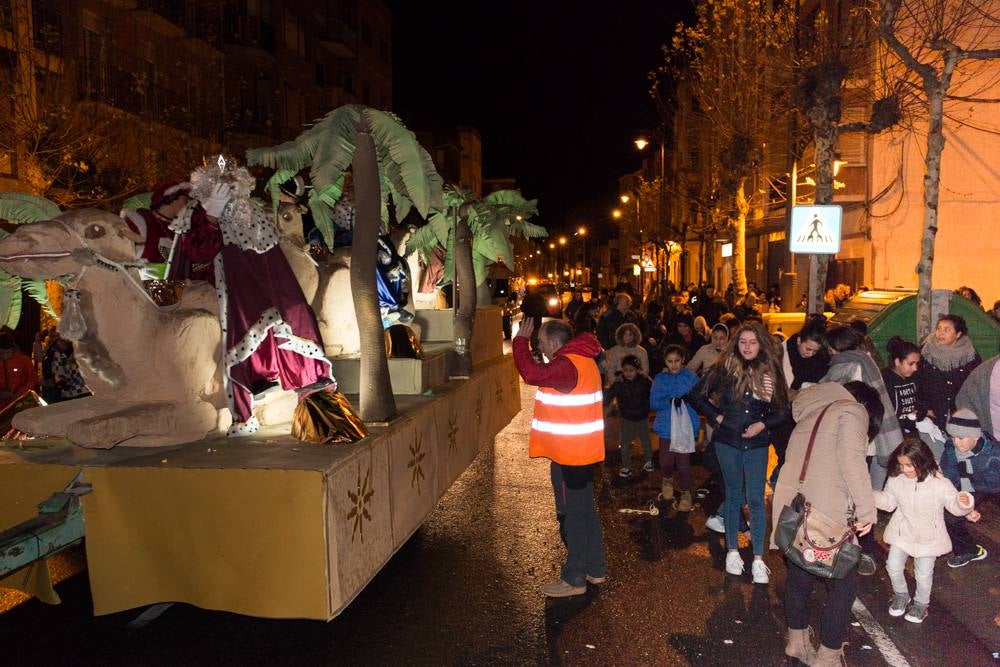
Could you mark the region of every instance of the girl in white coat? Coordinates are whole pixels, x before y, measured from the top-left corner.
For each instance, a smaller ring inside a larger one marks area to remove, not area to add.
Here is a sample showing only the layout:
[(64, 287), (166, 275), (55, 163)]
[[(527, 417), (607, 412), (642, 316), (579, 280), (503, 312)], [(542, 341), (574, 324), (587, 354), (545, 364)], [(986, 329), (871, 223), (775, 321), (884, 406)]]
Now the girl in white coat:
[[(951, 551), (951, 542), (944, 523), (944, 510), (958, 516), (966, 515), (969, 520), (978, 520), (978, 512), (973, 511), (974, 501), (972, 494), (957, 491), (953, 485), (941, 475), (931, 450), (919, 438), (907, 437), (892, 454), (888, 468), (889, 479), (883, 491), (874, 491), (877, 509), (894, 512), (882, 537), (890, 546), (886, 567), (893, 589), (893, 596), (889, 610), (890, 615), (896, 617), (904, 615), (906, 620), (919, 623), (926, 619), (933, 579), (933, 571), (937, 557)], [(912, 605), (904, 572), (906, 560), (913, 556), (916, 588)]]

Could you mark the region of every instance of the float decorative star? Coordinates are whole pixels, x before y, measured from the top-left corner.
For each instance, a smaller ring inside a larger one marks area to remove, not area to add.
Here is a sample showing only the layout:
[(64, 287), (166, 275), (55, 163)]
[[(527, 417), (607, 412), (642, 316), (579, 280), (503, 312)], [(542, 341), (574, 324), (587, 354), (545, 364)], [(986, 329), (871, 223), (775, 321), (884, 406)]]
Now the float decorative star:
[(365, 520), (372, 521), (372, 517), (368, 510), (369, 505), (374, 492), (371, 480), (371, 467), (369, 467), (362, 481), (360, 465), (358, 467), (357, 487), (355, 492), (347, 491), (348, 496), (353, 505), (347, 516), (349, 520), (353, 519), (352, 544), (358, 535), (362, 544), (364, 542), (363, 528)]
[(414, 442), (409, 447), (411, 458), (407, 466), (411, 471), (411, 488), (416, 487), (418, 494), (421, 494), (421, 480), (426, 479), (422, 468), (422, 463), (426, 454), (422, 450), (422, 434), (414, 431)]
[(452, 413), (449, 417), (448, 442), (448, 447), (449, 455), (457, 451), (457, 437), (458, 429), (457, 422), (458, 418), (456, 413)]

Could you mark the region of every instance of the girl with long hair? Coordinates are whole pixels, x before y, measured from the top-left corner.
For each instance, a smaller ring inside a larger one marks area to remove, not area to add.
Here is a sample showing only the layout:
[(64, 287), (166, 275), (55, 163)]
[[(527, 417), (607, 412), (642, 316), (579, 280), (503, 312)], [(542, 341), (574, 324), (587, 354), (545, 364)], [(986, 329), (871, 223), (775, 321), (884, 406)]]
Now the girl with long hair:
[(765, 509), (765, 481), (771, 432), (789, 420), (789, 407), (779, 345), (762, 323), (750, 321), (739, 328), (712, 368), (688, 396), (696, 410), (717, 425), (712, 440), (722, 473), (726, 494), (723, 513), (727, 544), (726, 572), (735, 575), (743, 574), (744, 563), (738, 551), (738, 529), (744, 494), (750, 510), (751, 540), (755, 557), (752, 567), (753, 583), (768, 583), (769, 570), (763, 561), (766, 528)]

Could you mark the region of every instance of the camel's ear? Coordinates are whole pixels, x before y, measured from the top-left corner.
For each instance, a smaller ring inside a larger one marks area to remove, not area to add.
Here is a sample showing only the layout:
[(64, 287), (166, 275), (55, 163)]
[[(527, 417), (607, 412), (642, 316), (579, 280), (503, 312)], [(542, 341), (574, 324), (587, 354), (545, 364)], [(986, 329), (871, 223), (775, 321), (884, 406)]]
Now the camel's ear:
[(145, 239), (138, 233), (129, 227), (125, 222), (122, 222), (116, 226), (116, 230), (119, 235), (137, 244), (145, 243)]

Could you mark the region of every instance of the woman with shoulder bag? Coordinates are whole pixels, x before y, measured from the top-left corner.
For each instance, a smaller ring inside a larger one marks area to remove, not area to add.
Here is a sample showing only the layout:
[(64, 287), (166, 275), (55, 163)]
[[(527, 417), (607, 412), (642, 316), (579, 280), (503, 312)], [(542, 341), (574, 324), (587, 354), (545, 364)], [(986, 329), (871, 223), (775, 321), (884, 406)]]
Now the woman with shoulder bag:
[[(854, 529), (854, 534), (860, 536), (868, 533), (877, 519), (875, 501), (866, 462), (869, 441), (877, 434), (882, 421), (884, 408), (878, 392), (862, 382), (853, 381), (845, 384), (825, 383), (811, 386), (800, 391), (792, 406), (792, 414), (797, 425), (790, 438), (785, 461), (774, 491), (772, 548), (777, 548), (779, 519), (785, 506), (791, 506), (800, 492), (812, 511)], [(785, 653), (811, 665), (839, 665), (857, 586), (857, 572), (854, 566), (841, 578), (822, 578), (795, 564), (789, 556), (784, 605), (789, 634)], [(810, 613), (809, 603), (812, 590), (817, 580), (826, 580), (829, 591), (821, 617), (819, 653), (812, 646), (808, 624)], [(810, 549), (806, 549), (805, 559), (816, 558)]]

